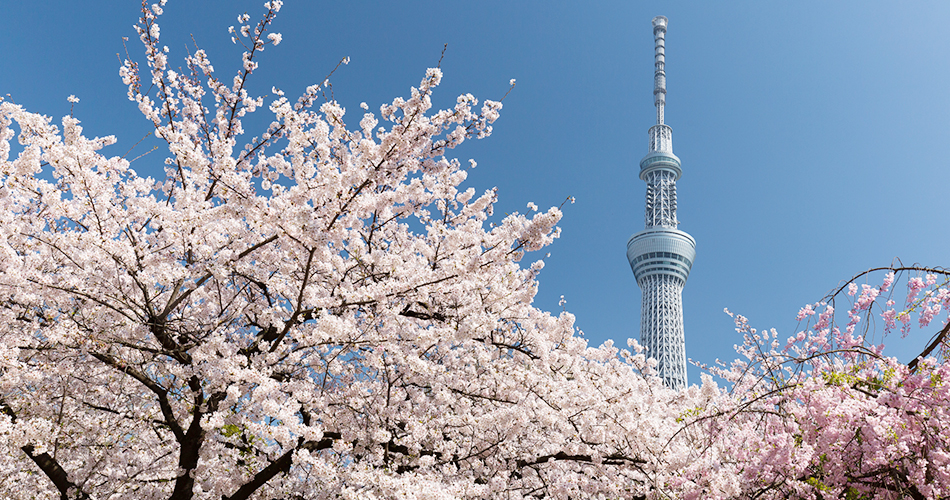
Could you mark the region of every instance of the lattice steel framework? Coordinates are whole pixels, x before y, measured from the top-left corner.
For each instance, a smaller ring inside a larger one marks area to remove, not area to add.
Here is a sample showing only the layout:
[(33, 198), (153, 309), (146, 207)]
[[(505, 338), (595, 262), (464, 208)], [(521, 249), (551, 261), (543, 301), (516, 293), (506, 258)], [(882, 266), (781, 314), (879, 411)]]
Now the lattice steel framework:
[(642, 292), (640, 343), (647, 349), (647, 355), (656, 359), (658, 374), (670, 388), (679, 389), (686, 387), (686, 363), (682, 303), (682, 292), (695, 257), (695, 240), (688, 234), (677, 229), (679, 223), (676, 217), (676, 181), (682, 176), (681, 161), (672, 153), (672, 129), (663, 123), (666, 92), (665, 56), (665, 37), (668, 19), (659, 15), (653, 21), (655, 53), (654, 101), (657, 111), (657, 124), (650, 128), (650, 151), (640, 162), (640, 178), (647, 183), (645, 221), (645, 229), (633, 235), (627, 243), (627, 257)]
[(676, 177), (674, 173), (665, 169), (657, 169), (648, 173), (645, 180), (647, 184), (645, 219), (645, 227), (665, 227), (676, 228), (678, 224), (676, 217)]
[(672, 276), (661, 274), (644, 276), (638, 283), (642, 291), (641, 343), (648, 348), (648, 355), (658, 360), (658, 371), (668, 386), (679, 389), (686, 385), (686, 369), (685, 346), (682, 307), (682, 299), (683, 281)]

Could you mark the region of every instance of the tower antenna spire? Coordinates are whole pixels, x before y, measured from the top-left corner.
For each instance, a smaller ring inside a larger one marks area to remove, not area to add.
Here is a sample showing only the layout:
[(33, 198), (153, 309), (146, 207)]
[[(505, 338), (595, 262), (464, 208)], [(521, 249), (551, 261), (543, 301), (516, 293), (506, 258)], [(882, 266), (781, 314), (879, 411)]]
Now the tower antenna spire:
[(662, 125), (664, 122), (664, 113), (666, 90), (665, 57), (665, 36), (667, 28), (668, 20), (665, 16), (657, 16), (652, 20), (655, 45), (655, 64), (654, 87), (654, 102), (657, 112), (657, 125)]
[(670, 388), (679, 389), (686, 387), (686, 364), (682, 304), (682, 292), (695, 258), (695, 239), (679, 229), (676, 214), (676, 182), (682, 175), (681, 161), (672, 152), (672, 129), (663, 122), (666, 99), (665, 44), (668, 20), (665, 16), (657, 16), (652, 20), (655, 45), (654, 101), (657, 111), (656, 124), (649, 129), (650, 143), (649, 152), (640, 162), (640, 178), (647, 183), (645, 219), (645, 229), (633, 235), (627, 243), (627, 257), (642, 293), (640, 338), (647, 356), (657, 360), (657, 374)]
[(650, 152), (656, 152), (660, 151), (672, 153), (672, 132), (670, 127), (664, 124), (665, 117), (666, 89), (665, 54), (665, 38), (667, 30), (668, 20), (665, 16), (657, 16), (652, 20), (655, 46), (655, 55), (654, 88), (653, 93), (657, 116), (655, 126), (650, 129)]

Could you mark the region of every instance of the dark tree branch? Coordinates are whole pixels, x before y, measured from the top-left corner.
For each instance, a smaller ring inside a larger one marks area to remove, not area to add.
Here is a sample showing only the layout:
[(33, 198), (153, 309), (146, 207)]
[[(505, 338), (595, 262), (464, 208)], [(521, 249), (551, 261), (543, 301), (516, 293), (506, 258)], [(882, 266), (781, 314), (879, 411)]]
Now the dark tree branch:
[(45, 452), (39, 454), (35, 454), (33, 445), (28, 444), (20, 448), (44, 473), (54, 484), (61, 494), (61, 500), (82, 499), (80, 500), (90, 499), (89, 495), (82, 491), (76, 484), (69, 480), (66, 472), (55, 459)]
[(918, 361), (926, 357), (935, 349), (942, 344), (950, 333), (950, 322), (948, 322), (932, 339), (931, 343), (922, 351), (920, 355), (907, 364), (911, 372), (915, 372), (918, 366)]
[[(209, 279), (214, 275), (209, 272), (197, 280), (194, 286), (176, 297), (174, 295), (162, 312), (157, 316), (162, 317), (166, 317), (192, 293), (203, 285)], [(245, 257), (256, 250), (278, 239), (278, 235), (275, 234), (258, 243), (242, 251), (239, 255), (230, 261), (233, 263)]]
[(333, 440), (342, 438), (339, 433), (331, 432), (324, 434), (324, 438), (319, 441), (310, 441), (302, 443), (295, 449), (288, 450), (276, 460), (260, 471), (247, 483), (240, 488), (233, 495), (223, 497), (223, 500), (246, 500), (261, 487), (278, 474), (282, 472), (287, 473), (292, 465), (293, 453), (298, 449), (304, 449), (312, 452), (330, 448), (333, 444)]
[(142, 373), (119, 360), (107, 354), (93, 352), (91, 355), (100, 361), (120, 372), (130, 376), (142, 384), (157, 396), (158, 402), (166, 423), (173, 433), (180, 444), (185, 440), (185, 434), (173, 412), (168, 397), (168, 391)]
[(194, 394), (194, 408), (192, 412), (192, 419), (181, 443), (178, 465), (182, 473), (177, 477), (172, 495), (168, 500), (188, 500), (192, 498), (194, 485), (194, 471), (197, 467), (199, 459), (199, 453), (206, 434), (201, 425), (202, 418), (206, 414), (216, 411), (219, 403), (226, 397), (226, 392), (222, 391), (215, 392), (208, 398), (206, 407), (203, 388), (198, 377), (193, 375), (188, 382), (188, 387)]
[[(447, 319), (445, 315), (439, 312), (420, 312), (411, 310), (410, 305), (406, 305), (404, 309), (399, 314), (406, 317), (410, 317), (425, 320), (445, 321)], [(427, 305), (421, 302), (417, 302), (421, 307), (428, 309)]]
[[(81, 500), (85, 500), (91, 498), (86, 493), (68, 478), (68, 474), (54, 458), (45, 452), (37, 454), (35, 452), (35, 448), (32, 444), (28, 444), (21, 447), (21, 449), (41, 470), (53, 483), (59, 492), (62, 500), (76, 499)], [(0, 400), (0, 412), (10, 417), (13, 422), (17, 421), (17, 416), (13, 409), (4, 402)]]
[[(590, 455), (572, 455), (562, 452), (555, 454), (547, 455), (528, 460), (518, 460), (515, 465), (519, 469), (545, 463), (554, 460), (569, 461), (589, 463), (595, 463), (594, 458)], [(603, 456), (601, 463), (605, 465), (617, 465), (646, 464), (645, 460), (631, 458), (618, 454)]]

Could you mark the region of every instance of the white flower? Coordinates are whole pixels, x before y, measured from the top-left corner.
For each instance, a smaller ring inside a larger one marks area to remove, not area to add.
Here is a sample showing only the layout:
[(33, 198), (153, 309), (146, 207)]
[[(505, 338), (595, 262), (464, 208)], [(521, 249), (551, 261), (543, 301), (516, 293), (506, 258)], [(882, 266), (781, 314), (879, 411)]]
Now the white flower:
[(282, 35), (279, 33), (270, 33), (267, 38), (271, 41), (272, 44), (276, 46), (280, 43), (282, 39)]
[(438, 68), (428, 68), (426, 76), (427, 80), (429, 80), (431, 85), (438, 85), (441, 81), (442, 76), (442, 71)]
[(516, 84), (516, 79), (512, 78), (513, 79), (510, 79), (509, 83), (511, 86), (515, 86)]
[(74, 104), (79, 102), (81, 100), (80, 99), (73, 95), (69, 95), (71, 96), (68, 96), (67, 101)]

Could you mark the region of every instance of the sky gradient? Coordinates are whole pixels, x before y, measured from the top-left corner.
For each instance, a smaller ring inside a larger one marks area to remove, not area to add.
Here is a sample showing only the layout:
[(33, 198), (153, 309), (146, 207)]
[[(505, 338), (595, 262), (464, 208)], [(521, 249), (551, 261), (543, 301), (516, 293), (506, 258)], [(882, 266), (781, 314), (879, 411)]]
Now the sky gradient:
[[(757, 328), (778, 328), (782, 340), (796, 333), (796, 311), (862, 270), (900, 261), (935, 266), (950, 265), (947, 189), (950, 184), (950, 29), (950, 2), (735, 2), (523, 1), (439, 2), (287, 1), (273, 27), (284, 42), (266, 49), (249, 88), (264, 95), (275, 85), (294, 98), (308, 85), (322, 81), (343, 56), (352, 59), (331, 78), (334, 95), (357, 121), (361, 101), (373, 108), (407, 94), (439, 60), (445, 43), (444, 79), (433, 100), (437, 107), (451, 106), (460, 92), (495, 100), (504, 95), (512, 78), (518, 79), (490, 138), (457, 148), (452, 156), (479, 162), (465, 183), (479, 191), (498, 186), (497, 214), (524, 210), (528, 201), (551, 207), (573, 196), (577, 202), (565, 205), (562, 236), (551, 248), (535, 305), (556, 312), (560, 295), (591, 343), (613, 339), (618, 345), (639, 334), (640, 293), (624, 255), (627, 238), (643, 228), (645, 184), (638, 179), (638, 163), (648, 150), (647, 130), (654, 122), (652, 17), (668, 16), (666, 122), (673, 128), (674, 150), (684, 166), (677, 193), (680, 228), (697, 239), (697, 257), (684, 293), (687, 357), (706, 363), (734, 358), (733, 345), (740, 341), (724, 308), (746, 315)], [(68, 95), (81, 98), (74, 110), (89, 136), (115, 134), (120, 141), (104, 153), (121, 156), (151, 129), (127, 97), (117, 71), (125, 37), (132, 57), (145, 61), (133, 29), (140, 5), (134, 0), (81, 1), (0, 2), (0, 93), (31, 110), (58, 118), (69, 113)], [(243, 11), (260, 18), (263, 1), (171, 0), (160, 20), (163, 44), (169, 45), (171, 66), (179, 65), (192, 41), (207, 50), (219, 76), (230, 80), (240, 61), (241, 47), (232, 45), (227, 30)], [(920, 350), (927, 338), (896, 339), (887, 351), (904, 359)], [(159, 176), (162, 156), (154, 152), (131, 165), (139, 172)], [(690, 382), (698, 382), (698, 371), (690, 367)], [(140, 144), (130, 158), (148, 150)]]

